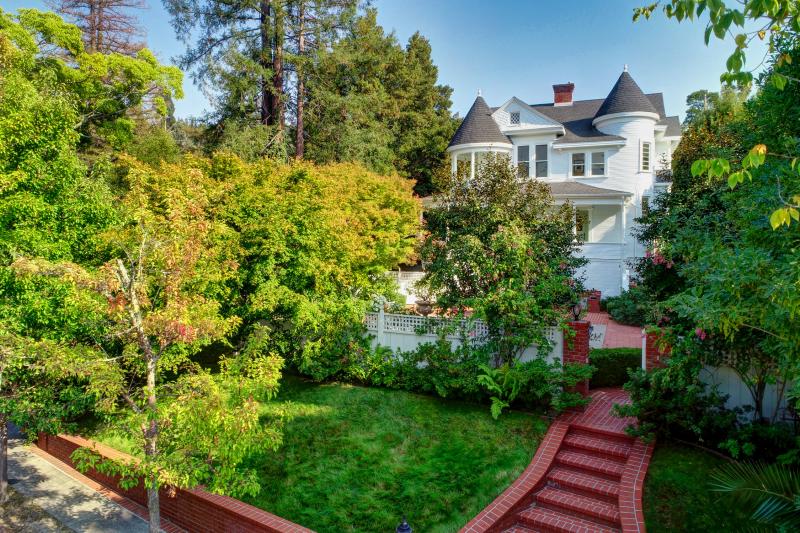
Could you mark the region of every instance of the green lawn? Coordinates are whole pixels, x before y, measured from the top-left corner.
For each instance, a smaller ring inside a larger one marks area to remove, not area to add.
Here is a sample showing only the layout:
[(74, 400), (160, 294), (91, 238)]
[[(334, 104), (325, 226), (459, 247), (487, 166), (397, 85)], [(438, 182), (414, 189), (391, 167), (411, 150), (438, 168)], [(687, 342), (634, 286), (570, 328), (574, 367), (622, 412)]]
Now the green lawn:
[[(266, 417), (284, 410), (293, 417), (284, 427), (284, 443), (277, 453), (269, 452), (250, 460), (260, 473), (263, 488), (257, 497), (244, 501), (322, 533), (344, 531), (392, 531), (405, 513), (415, 531), (436, 532), (456, 531), (505, 489), (527, 466), (548, 426), (537, 416), (520, 413), (506, 413), (496, 422), (489, 416), (489, 408), (404, 392), (336, 384), (317, 385), (289, 376), (284, 378), (278, 400), (262, 406)], [(94, 436), (113, 446), (125, 449), (125, 443), (100, 431)]]
[(735, 507), (726, 496), (709, 490), (710, 473), (718, 466), (724, 463), (724, 459), (695, 448), (671, 443), (657, 444), (647, 474), (644, 491), (644, 512), (648, 533), (671, 532), (725, 532), (746, 530), (749, 524), (748, 515)]

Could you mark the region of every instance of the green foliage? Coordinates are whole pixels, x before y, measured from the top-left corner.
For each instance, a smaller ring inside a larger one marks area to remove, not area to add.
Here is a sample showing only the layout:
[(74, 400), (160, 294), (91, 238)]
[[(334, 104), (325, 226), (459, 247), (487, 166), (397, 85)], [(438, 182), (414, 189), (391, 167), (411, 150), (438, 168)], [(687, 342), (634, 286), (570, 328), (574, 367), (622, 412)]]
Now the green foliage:
[(524, 406), (548, 407), (558, 412), (566, 409), (585, 405), (589, 401), (573, 389), (578, 383), (589, 379), (594, 371), (593, 367), (588, 365), (568, 364), (563, 366), (556, 362), (550, 363), (540, 357), (529, 361), (512, 365), (504, 364), (496, 369), (481, 364), (482, 375), (478, 376), (478, 383), (489, 391), (491, 403), (490, 412), (496, 420), (504, 409), (512, 406), (516, 402)]
[(673, 352), (665, 367), (647, 372), (640, 370), (630, 373), (630, 379), (623, 387), (631, 396), (631, 405), (615, 405), (615, 412), (622, 416), (637, 417), (638, 425), (627, 428), (629, 433), (646, 439), (672, 437), (715, 445), (728, 435), (735, 431), (737, 419), (736, 414), (725, 409), (725, 398), (714, 389), (707, 386), (700, 378), (702, 363), (696, 358), (684, 355), (681, 347), (673, 347)]
[(638, 348), (605, 348), (605, 349), (592, 349), (589, 354), (589, 362), (596, 370), (592, 376), (590, 384), (590, 388), (613, 387), (622, 387), (629, 379), (629, 372), (641, 368), (642, 350)]
[(635, 287), (623, 292), (618, 296), (608, 297), (604, 299), (603, 304), (611, 317), (616, 321), (622, 324), (637, 326), (644, 326), (649, 323), (652, 323), (652, 310), (654, 303), (644, 289), (640, 287)]
[(151, 126), (146, 126), (139, 129), (126, 150), (130, 154), (140, 161), (156, 167), (162, 163), (176, 163), (181, 156), (181, 152), (175, 139), (171, 132), (167, 129), (163, 127)]
[(363, 316), (375, 295), (389, 293), (391, 284), (383, 272), (411, 259), (418, 225), (420, 205), (412, 196), (410, 182), (395, 176), (379, 176), (359, 166), (342, 164), (318, 167), (308, 164), (280, 166), (265, 162), (248, 166), (230, 155), (220, 154), (211, 161), (209, 171), (217, 181), (232, 190), (221, 208), (221, 215), (229, 226), (237, 229), (239, 244), (242, 248), (238, 281), (240, 299), (231, 302), (232, 308), (249, 324), (259, 323), (268, 327), (275, 350), (304, 373), (322, 379), (335, 375), (345, 367), (347, 354), (364, 348)]
[(375, 10), (368, 11), (357, 19), (343, 39), (333, 45), (330, 51), (321, 50), (315, 64), (310, 67), (308, 91), (310, 103), (308, 109), (308, 157), (319, 162), (342, 161), (357, 161), (377, 172), (398, 171), (401, 175), (417, 180), (415, 191), (422, 195), (432, 193), (434, 176), (445, 164), (445, 150), (457, 125), (450, 112), (451, 87), (437, 85), (438, 70), (432, 61), (429, 41), (416, 32), (404, 48), (393, 33), (387, 34), (377, 23)]
[(221, 126), (222, 132), (214, 144), (217, 149), (234, 154), (246, 162), (254, 163), (266, 158), (275, 161), (286, 161), (288, 156), (285, 143), (282, 139), (284, 134), (275, 127), (259, 124), (248, 125), (238, 123), (233, 120), (228, 120)]
[(471, 309), (488, 324), (491, 348), (501, 362), (513, 364), (527, 346), (549, 347), (547, 328), (563, 323), (566, 307), (576, 301), (579, 285), (574, 278), (575, 270), (582, 262), (575, 255), (577, 243), (573, 241), (571, 210), (568, 204), (554, 210), (547, 185), (537, 180), (519, 181), (507, 158), (489, 155), (479, 168), (473, 181), (464, 175), (453, 176), (434, 206), (426, 212), (427, 235), (420, 254), (426, 265), (426, 275), (422, 284), (436, 296), (439, 308), (460, 310)]
[[(84, 49), (79, 28), (66, 23), (56, 15), (31, 9), (21, 9), (15, 18), (0, 10), (0, 34), (4, 43), (0, 46), (0, 62), (13, 64), (23, 76), (39, 85), (49, 87), (48, 97), (63, 98), (73, 110), (72, 125), (80, 133), (82, 146), (86, 149), (109, 145), (114, 148), (122, 148), (133, 139), (132, 111), (152, 117), (161, 117), (164, 111), (163, 98), (182, 97), (182, 72), (175, 67), (161, 65), (149, 50), (141, 49), (135, 57), (114, 53), (88, 53)], [(51, 125), (56, 128), (59, 122), (55, 120)]]
[(752, 520), (763, 525), (770, 526), (781, 532), (796, 531), (800, 526), (800, 475), (795, 469), (777, 464), (749, 463), (732, 463), (720, 466), (712, 475), (714, 481), (712, 485), (713, 490), (731, 495), (736, 504), (752, 511)]

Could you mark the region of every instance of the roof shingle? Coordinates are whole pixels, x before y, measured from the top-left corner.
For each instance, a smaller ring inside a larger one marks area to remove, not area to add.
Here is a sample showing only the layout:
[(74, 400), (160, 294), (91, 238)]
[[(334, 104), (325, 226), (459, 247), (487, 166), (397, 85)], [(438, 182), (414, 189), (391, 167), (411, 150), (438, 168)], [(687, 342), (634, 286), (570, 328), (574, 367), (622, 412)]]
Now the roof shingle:
[(656, 114), (660, 113), (646, 95), (642, 91), (627, 71), (626, 69), (620, 76), (612, 89), (596, 113), (595, 118), (616, 113), (645, 112)]
[(478, 96), (448, 145), (448, 148), (453, 146), (474, 143), (500, 143), (511, 144), (509, 138), (501, 132), (499, 127), (491, 116), (492, 111), (481, 96)]

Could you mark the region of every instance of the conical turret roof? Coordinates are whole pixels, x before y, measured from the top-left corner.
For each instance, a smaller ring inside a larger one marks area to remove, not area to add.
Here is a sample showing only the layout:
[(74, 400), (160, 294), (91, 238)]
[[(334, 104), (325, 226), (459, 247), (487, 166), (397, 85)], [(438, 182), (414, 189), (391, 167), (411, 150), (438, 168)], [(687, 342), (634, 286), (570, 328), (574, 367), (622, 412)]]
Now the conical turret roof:
[(453, 137), (448, 147), (473, 143), (501, 143), (510, 144), (508, 137), (502, 133), (498, 125), (491, 116), (492, 112), (490, 108), (482, 97), (478, 96)]
[(595, 118), (616, 113), (647, 112), (660, 115), (650, 100), (642, 91), (626, 69), (622, 73), (614, 86), (595, 115)]

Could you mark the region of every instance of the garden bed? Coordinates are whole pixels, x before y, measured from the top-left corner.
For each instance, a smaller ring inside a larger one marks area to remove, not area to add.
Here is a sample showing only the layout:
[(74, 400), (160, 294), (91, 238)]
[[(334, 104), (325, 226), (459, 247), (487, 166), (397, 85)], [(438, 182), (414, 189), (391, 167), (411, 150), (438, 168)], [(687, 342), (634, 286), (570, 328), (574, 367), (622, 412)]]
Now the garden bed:
[[(416, 531), (457, 531), (507, 487), (527, 466), (547, 428), (547, 424), (538, 416), (513, 412), (493, 421), (486, 406), (473, 405), (405, 392), (340, 384), (313, 384), (291, 376), (284, 378), (278, 400), (262, 405), (262, 416), (269, 417), (285, 413), (291, 417), (284, 427), (284, 445), (277, 451), (251, 457), (250, 462), (259, 472), (261, 491), (257, 497), (242, 499), (267, 511), (317, 531), (392, 531), (404, 514)], [(91, 437), (135, 454), (133, 447), (110, 431), (98, 428)]]

